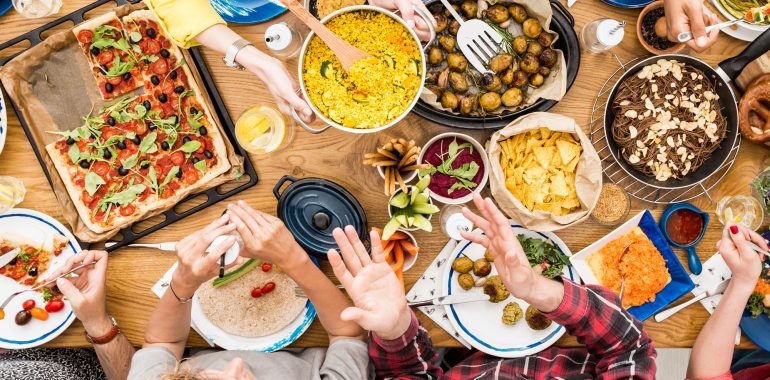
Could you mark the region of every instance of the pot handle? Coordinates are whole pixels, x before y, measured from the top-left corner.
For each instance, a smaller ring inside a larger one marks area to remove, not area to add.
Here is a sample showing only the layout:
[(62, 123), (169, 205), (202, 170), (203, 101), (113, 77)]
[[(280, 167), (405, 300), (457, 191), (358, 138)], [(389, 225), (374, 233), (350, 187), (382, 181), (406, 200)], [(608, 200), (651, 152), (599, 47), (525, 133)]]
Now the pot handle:
[(298, 179), (294, 177), (288, 175), (284, 175), (276, 184), (273, 189), (273, 193), (276, 199), (280, 199), (281, 195), (280, 190), (286, 181), (293, 183), (297, 181), (298, 181)]
[(755, 39), (740, 53), (734, 57), (723, 61), (719, 63), (718, 68), (732, 80), (737, 78), (745, 67), (747, 65), (754, 60), (766, 53), (770, 44), (770, 29), (768, 29)]
[(425, 20), (429, 30), (430, 35), (429, 40), (423, 43), (423, 50), (432, 44), (436, 37), (436, 32), (432, 22), (430, 21), (435, 18), (429, 13), (427, 13), (422, 9), (418, 7), (414, 7), (414, 11), (424, 20)]
[(308, 132), (309, 132), (313, 134), (318, 134), (323, 132), (332, 126), (328, 125), (325, 126), (320, 129), (315, 129), (306, 124), (298, 115), (295, 110), (292, 106), (291, 110), (292, 116), (295, 121), (296, 122), (304, 129)]
[(566, 18), (567, 18), (571, 26), (575, 27), (575, 21), (573, 15), (557, 0), (550, 0), (551, 5), (555, 7), (556, 7), (558, 12), (560, 13)]

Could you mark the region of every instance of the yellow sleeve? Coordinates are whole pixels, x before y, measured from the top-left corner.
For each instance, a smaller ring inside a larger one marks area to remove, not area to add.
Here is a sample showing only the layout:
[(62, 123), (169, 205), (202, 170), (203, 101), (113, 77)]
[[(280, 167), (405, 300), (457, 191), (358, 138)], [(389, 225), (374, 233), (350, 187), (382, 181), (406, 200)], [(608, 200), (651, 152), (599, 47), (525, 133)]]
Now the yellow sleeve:
[(211, 26), (219, 24), (225, 24), (225, 22), (213, 8), (208, 0), (144, 0), (145, 4), (154, 12), (171, 38), (182, 48), (189, 48), (198, 44), (193, 38)]

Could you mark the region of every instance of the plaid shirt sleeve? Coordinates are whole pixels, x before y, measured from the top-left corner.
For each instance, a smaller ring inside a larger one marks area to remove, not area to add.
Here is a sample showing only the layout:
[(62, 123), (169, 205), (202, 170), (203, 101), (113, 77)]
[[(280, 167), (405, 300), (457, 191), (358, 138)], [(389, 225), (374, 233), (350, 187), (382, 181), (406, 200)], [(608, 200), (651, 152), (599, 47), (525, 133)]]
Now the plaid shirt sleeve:
[(414, 312), (410, 310), (411, 318), (411, 323), (408, 329), (400, 338), (393, 340), (382, 340), (377, 335), (370, 332), (369, 347), (369, 354), (375, 368), (377, 379), (439, 379), (444, 372), (437, 364), (438, 355), (434, 349), (427, 331), (419, 322)]
[(607, 288), (596, 286), (581, 286), (563, 278), (565, 294), (561, 305), (554, 311), (545, 315), (555, 322), (562, 325), (584, 345), (590, 354), (596, 356), (596, 379), (608, 380), (613, 379), (654, 379), (656, 371), (655, 362), (656, 354), (652, 341), (644, 329), (642, 324), (623, 309), (617, 296)]

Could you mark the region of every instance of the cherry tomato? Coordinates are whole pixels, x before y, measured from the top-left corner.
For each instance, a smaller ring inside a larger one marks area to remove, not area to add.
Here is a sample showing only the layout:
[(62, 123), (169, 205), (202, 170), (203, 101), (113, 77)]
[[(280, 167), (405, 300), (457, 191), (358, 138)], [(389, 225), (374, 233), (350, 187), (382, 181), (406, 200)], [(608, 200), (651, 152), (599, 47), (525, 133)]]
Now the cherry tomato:
[(22, 325), (26, 325), (31, 319), (31, 315), (30, 311), (26, 310), (21, 310), (16, 314), (15, 319), (16, 324), (21, 326)]
[(160, 42), (155, 39), (151, 39), (149, 40), (148, 40), (143, 50), (146, 54), (156, 55), (161, 51), (162, 47)]
[(60, 299), (51, 299), (45, 306), (45, 310), (51, 313), (57, 312), (63, 309), (65, 305), (63, 301)]
[(185, 157), (184, 153), (180, 151), (176, 151), (170, 157), (173, 164), (177, 166), (182, 165), (185, 161)]
[(132, 215), (135, 211), (135, 206), (129, 204), (125, 207), (121, 207), (120, 210), (120, 214), (123, 216), (128, 216)]
[(258, 298), (262, 296), (263, 294), (261, 289), (257, 287), (251, 291), (251, 296), (254, 298)]
[(122, 83), (122, 76), (120, 75), (118, 76), (106, 79), (108, 80), (106, 81), (114, 86), (116, 86)]
[(77, 38), (80, 43), (85, 44), (89, 44), (93, 41), (94, 34), (92, 31), (88, 30), (83, 30), (78, 33)]
[(43, 321), (47, 320), (49, 315), (46, 311), (38, 307), (35, 307), (30, 310), (30, 312), (33, 318)]
[(22, 306), (23, 308), (23, 310), (29, 310), (35, 307), (36, 304), (34, 300), (30, 299), (25, 301), (24, 301)]
[(160, 57), (159, 59), (154, 62), (151, 63), (149, 69), (154, 73), (158, 75), (163, 75), (169, 72), (169, 68), (168, 64), (165, 58)]
[(272, 264), (267, 262), (262, 264), (261, 268), (263, 272), (268, 272), (272, 268)]
[(274, 282), (269, 282), (263, 286), (261, 290), (262, 294), (266, 294), (273, 291), (275, 289), (276, 285)]
[(97, 57), (97, 58), (98, 63), (105, 65), (111, 62), (113, 62), (112, 61), (114, 57), (114, 53), (110, 50), (103, 50)]

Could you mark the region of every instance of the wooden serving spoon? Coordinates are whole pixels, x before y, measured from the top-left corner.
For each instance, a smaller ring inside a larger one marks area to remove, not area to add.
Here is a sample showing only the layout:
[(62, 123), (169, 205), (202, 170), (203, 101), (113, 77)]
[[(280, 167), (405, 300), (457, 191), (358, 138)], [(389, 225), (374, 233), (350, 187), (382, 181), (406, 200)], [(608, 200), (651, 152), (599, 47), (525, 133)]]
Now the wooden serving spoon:
[(371, 55), (366, 52), (361, 50), (349, 44), (331, 31), (310, 13), (296, 0), (280, 0), (285, 6), (327, 44), (339, 61), (346, 72), (348, 72), (350, 67), (358, 60), (366, 58)]

